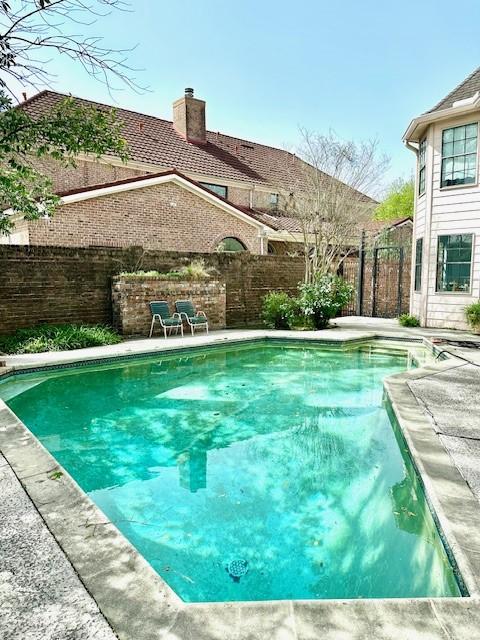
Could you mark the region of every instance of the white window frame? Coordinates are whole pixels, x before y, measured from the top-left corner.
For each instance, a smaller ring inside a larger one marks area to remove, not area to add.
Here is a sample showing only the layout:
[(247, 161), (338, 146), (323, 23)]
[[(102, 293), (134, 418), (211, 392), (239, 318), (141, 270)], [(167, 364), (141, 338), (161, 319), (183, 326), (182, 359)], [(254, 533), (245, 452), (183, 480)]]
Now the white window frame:
[[(228, 188), (226, 185), (216, 184), (218, 183), (199, 182), (200, 185), (216, 195), (225, 199), (228, 199)], [(212, 188), (217, 187), (225, 190), (225, 195), (220, 194)]]
[[(440, 171), (439, 182), (441, 190), (454, 189), (471, 188), (478, 185), (479, 159), (479, 121), (467, 122), (446, 127), (441, 130), (440, 149)], [(442, 185), (443, 167), (444, 163), (446, 160), (461, 156), (465, 156), (468, 155), (475, 155), (476, 164), (474, 181), (470, 183), (451, 185)], [(443, 141), (444, 133), (449, 130), (454, 130), (463, 127), (472, 126), (470, 125), (475, 125), (477, 129), (476, 148), (475, 152), (453, 155), (451, 155), (444, 157), (443, 152)]]
[[(454, 233), (438, 233), (435, 239), (436, 243), (435, 270), (435, 295), (442, 295), (471, 296), (473, 289), (473, 277), (474, 269), (475, 249), (476, 235), (469, 231), (462, 231)], [(469, 281), (469, 290), (459, 290), (455, 291), (439, 290), (438, 287), (439, 245), (439, 237), (452, 236), (454, 235), (462, 235), (466, 236), (468, 235), (472, 237), (470, 266)]]
[[(415, 246), (415, 253), (414, 276), (414, 293), (420, 293), (422, 289), (423, 254), (424, 252), (424, 239), (425, 238), (421, 237), (416, 239)], [(418, 257), (417, 248), (420, 241), (421, 243), (420, 264), (418, 264)], [(417, 269), (419, 265), (420, 267), (419, 285), (417, 289)]]

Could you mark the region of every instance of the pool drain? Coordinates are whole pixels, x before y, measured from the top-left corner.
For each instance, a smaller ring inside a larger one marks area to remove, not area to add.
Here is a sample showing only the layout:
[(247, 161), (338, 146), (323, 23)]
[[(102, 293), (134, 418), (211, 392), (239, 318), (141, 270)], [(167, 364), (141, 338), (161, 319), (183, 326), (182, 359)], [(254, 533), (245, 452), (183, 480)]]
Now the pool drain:
[(243, 577), (248, 571), (248, 561), (241, 559), (235, 559), (228, 563), (226, 570), (227, 572), (234, 582), (239, 582), (241, 577)]

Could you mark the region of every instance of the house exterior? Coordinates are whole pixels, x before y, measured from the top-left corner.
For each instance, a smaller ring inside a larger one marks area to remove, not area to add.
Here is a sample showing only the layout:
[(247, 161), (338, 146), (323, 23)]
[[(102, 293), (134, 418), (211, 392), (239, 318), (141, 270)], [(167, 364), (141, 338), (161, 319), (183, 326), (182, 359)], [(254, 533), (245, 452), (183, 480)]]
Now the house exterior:
[(422, 326), (445, 328), (467, 329), (464, 308), (480, 298), (480, 200), (479, 161), (480, 83), (480, 68), (478, 68), (431, 110), (413, 119), (404, 135), (404, 142), (417, 155), (415, 215), (414, 219), (411, 296), (411, 313), (419, 318)]
[[(183, 97), (173, 103), (173, 120), (169, 121), (119, 108), (117, 114), (123, 125), (123, 134), (128, 144), (130, 159), (124, 164), (119, 157), (108, 156), (97, 159), (81, 155), (77, 160), (76, 167), (64, 167), (53, 161), (35, 158), (36, 167), (53, 180), (55, 190), (61, 197), (61, 204), (53, 218), (27, 222), (18, 215), (14, 233), (2, 241), (14, 244), (78, 246), (140, 246), (151, 249), (208, 252), (219, 250), (247, 250), (253, 253), (287, 253), (299, 250), (303, 239), (298, 221), (280, 210), (280, 188), (292, 193), (301, 188), (306, 164), (290, 152), (206, 130), (206, 103), (194, 97), (192, 89), (186, 89)], [(45, 90), (19, 105), (33, 116), (48, 112), (66, 96)], [(80, 104), (109, 109), (107, 105), (77, 99)], [(375, 202), (363, 196), (367, 205)]]

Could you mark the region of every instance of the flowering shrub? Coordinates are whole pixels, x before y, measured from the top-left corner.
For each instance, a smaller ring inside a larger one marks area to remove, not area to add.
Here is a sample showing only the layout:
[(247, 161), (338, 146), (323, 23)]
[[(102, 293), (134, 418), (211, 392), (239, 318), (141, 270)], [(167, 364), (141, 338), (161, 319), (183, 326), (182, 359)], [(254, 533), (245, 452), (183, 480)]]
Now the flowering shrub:
[(300, 293), (299, 300), (300, 307), (305, 315), (312, 320), (316, 329), (323, 329), (328, 326), (330, 319), (336, 316), (350, 300), (353, 292), (353, 286), (338, 276), (332, 274), (328, 274), (317, 277), (314, 283), (310, 284), (302, 284), (299, 288)]

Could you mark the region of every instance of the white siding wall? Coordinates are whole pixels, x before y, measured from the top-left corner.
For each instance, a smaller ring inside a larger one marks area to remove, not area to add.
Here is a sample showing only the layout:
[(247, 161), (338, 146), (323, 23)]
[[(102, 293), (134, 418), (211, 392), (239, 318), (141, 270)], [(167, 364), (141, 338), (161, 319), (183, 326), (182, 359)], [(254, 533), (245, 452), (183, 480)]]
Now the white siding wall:
[[(480, 121), (480, 111), (474, 115), (436, 123), (430, 126), (427, 136), (427, 191), (425, 197), (417, 199), (414, 238), (424, 237), (424, 265), (421, 295), (412, 294), (412, 313), (420, 317), (423, 325), (434, 327), (467, 329), (464, 311), (465, 306), (480, 298), (480, 188), (478, 180), (479, 168), (479, 161), (477, 156), (477, 184), (470, 186), (440, 188), (442, 130), (447, 128)], [(439, 235), (469, 233), (474, 234), (473, 243), (472, 285), (470, 293), (436, 293), (437, 244)]]
[[(412, 264), (411, 287), (411, 313), (419, 318), (423, 315), (422, 304), (422, 297), (421, 293), (414, 290), (415, 280), (416, 241), (416, 239), (424, 238), (424, 251), (425, 249), (425, 229), (426, 207), (426, 198), (425, 194), (421, 196), (416, 195), (416, 202), (414, 222), (414, 231), (413, 235), (414, 239), (412, 250)], [(423, 263), (422, 283), (424, 282), (425, 262)], [(418, 194), (418, 176), (417, 178), (415, 188), (415, 193)]]

